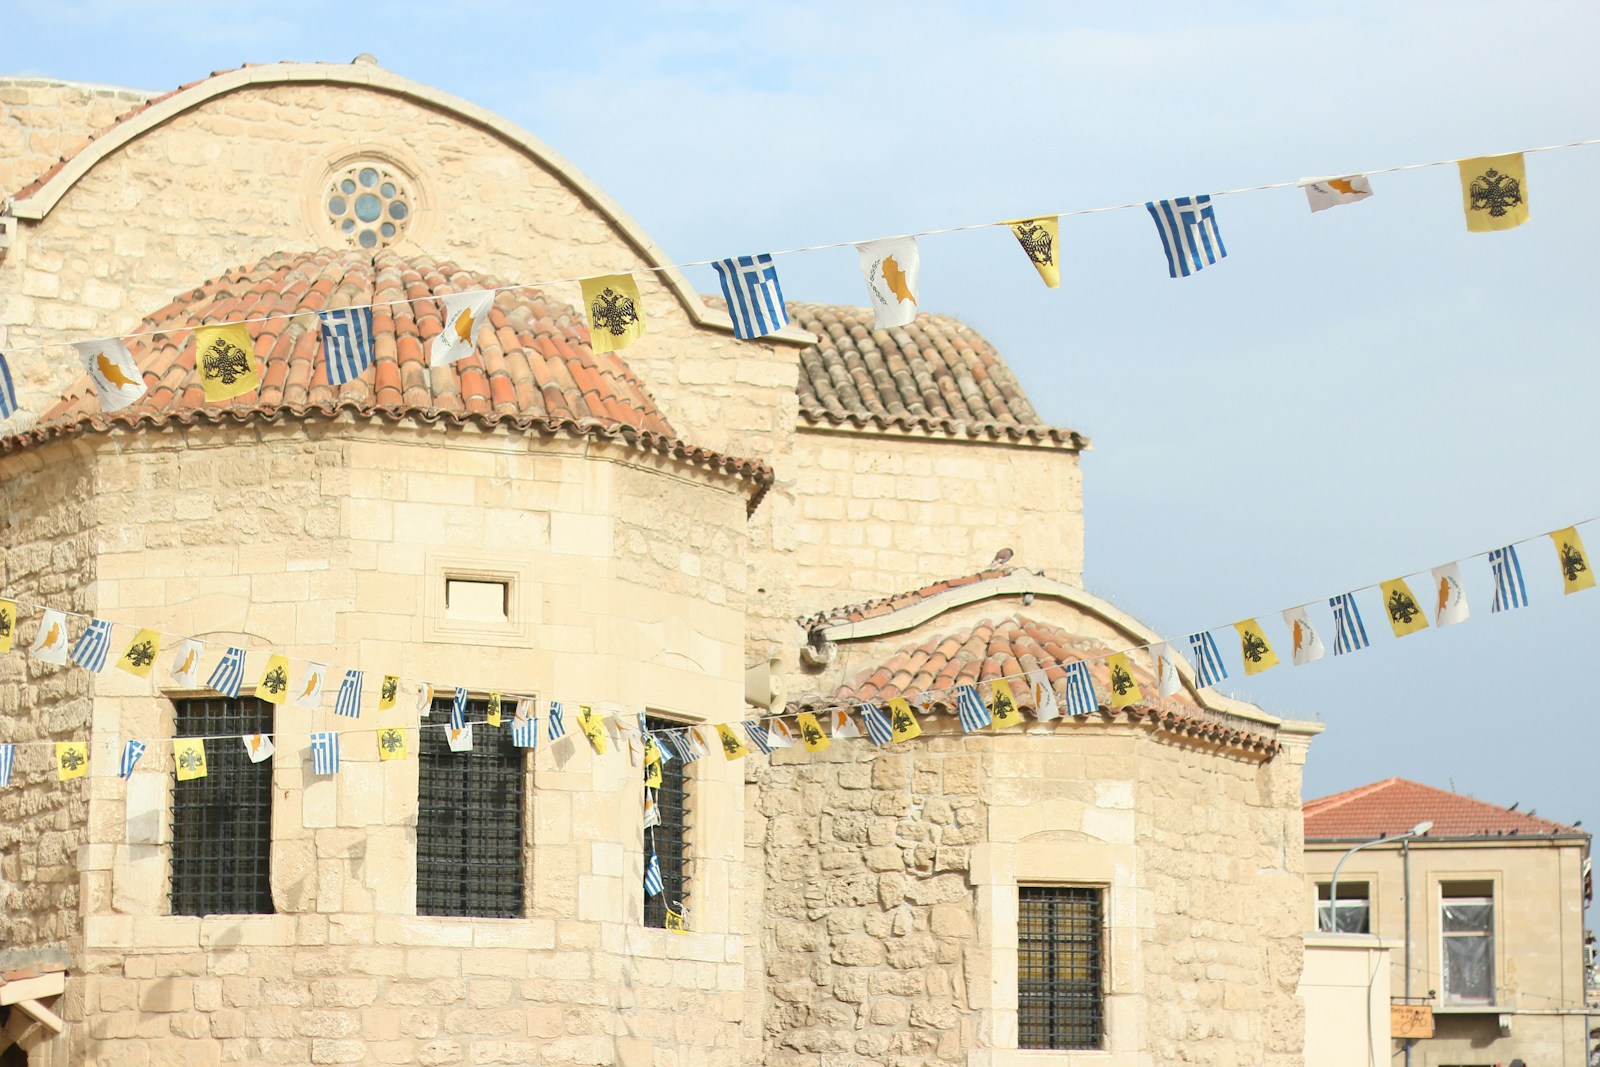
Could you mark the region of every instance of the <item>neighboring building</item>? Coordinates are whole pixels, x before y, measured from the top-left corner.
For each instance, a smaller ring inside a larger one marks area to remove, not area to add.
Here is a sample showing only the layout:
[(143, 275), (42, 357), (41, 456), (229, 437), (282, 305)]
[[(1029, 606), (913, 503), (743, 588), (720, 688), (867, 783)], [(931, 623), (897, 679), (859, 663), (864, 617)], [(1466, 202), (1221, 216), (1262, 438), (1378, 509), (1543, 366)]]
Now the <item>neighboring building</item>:
[[(1044, 425), (997, 352), (960, 322), (927, 314), (902, 331), (876, 331), (857, 309), (794, 305), (795, 328), (745, 343), (614, 203), (524, 130), (364, 60), (351, 65), (275, 64), (224, 72), (161, 97), (30, 79), (0, 80), (0, 171), (17, 191), (0, 212), (0, 335), (26, 406), (0, 437), (0, 593), (112, 620), (119, 648), (137, 624), (249, 650), (243, 699), (169, 686), (165, 653), (152, 679), (50, 666), (24, 652), (39, 623), (26, 614), (0, 667), (0, 742), (93, 741), (90, 778), (58, 783), (43, 747), (25, 748), (0, 803), (0, 984), (49, 1017), (0, 1003), (6, 1062), (38, 1064), (400, 1063), (999, 1067), (1039, 1061), (1133, 1067), (1185, 1058), (1290, 1067), (1301, 1060), (1301, 766), (1315, 728), (1194, 688), (1161, 699), (1143, 661), (1133, 667), (1147, 695), (1126, 709), (964, 736), (943, 703), (927, 709), (924, 738), (879, 750), (866, 740), (670, 768), (654, 840), (670, 899), (688, 903), (689, 932), (668, 933), (661, 900), (645, 896), (642, 775), (622, 754), (543, 744), (533, 757), (486, 729), (469, 756), (411, 732), (409, 759), (380, 761), (375, 734), (351, 732), (336, 777), (313, 774), (308, 738), (341, 720), (253, 697), (266, 653), (478, 688), (576, 700), (648, 714), (652, 728), (742, 719), (747, 665), (775, 661), (797, 711), (1045, 670), (1054, 700), (1065, 700), (1064, 661), (1149, 643), (1157, 635), (1082, 589), (1081, 435)], [(622, 353), (595, 355), (575, 281), (535, 290), (518, 279), (578, 278), (635, 269), (649, 333)], [(248, 318), (264, 386), (228, 405), (203, 404), (188, 326)], [(65, 341), (126, 335), (151, 393), (123, 412), (101, 412)], [(337, 389), (327, 384), (314, 310), (374, 302), (375, 369)], [(169, 748), (154, 744), (128, 782), (114, 774), (118, 739), (275, 734), (277, 755), (256, 765), (238, 745), (211, 745), (207, 778), (176, 783)], [(434, 369), (425, 352), (440, 329), (439, 296), (499, 287), (476, 357)], [(961, 579), (1007, 546), (1017, 558)], [(383, 722), (417, 726), (405, 702)]]
[[(1413, 1043), (1411, 1062), (1421, 1067), (1506, 1064), (1519, 1057), (1530, 1065), (1583, 1063), (1585, 1058), (1584, 908), (1590, 835), (1573, 827), (1396, 777), (1304, 803), (1308, 914), (1321, 932), (1329, 929), (1331, 876), (1341, 857), (1358, 844), (1403, 834), (1426, 821), (1433, 825), (1423, 837), (1365, 848), (1347, 860), (1339, 874), (1337, 916), (1340, 933), (1370, 933), (1401, 944), (1393, 953), (1392, 996), (1433, 1006), (1434, 1037)], [(1406, 1042), (1395, 1042), (1398, 1057)]]

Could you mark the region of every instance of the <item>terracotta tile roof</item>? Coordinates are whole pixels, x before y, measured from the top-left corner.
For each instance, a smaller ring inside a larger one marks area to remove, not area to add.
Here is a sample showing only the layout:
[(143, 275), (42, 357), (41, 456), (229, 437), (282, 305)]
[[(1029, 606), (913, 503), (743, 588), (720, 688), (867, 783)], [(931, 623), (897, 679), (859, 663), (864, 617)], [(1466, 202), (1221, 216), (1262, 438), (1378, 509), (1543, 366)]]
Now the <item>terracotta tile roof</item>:
[[(1021, 568), (1000, 567), (987, 569), (971, 575), (941, 580), (914, 590), (855, 604), (831, 608), (798, 618), (798, 624), (808, 633), (820, 627), (860, 621), (885, 615), (914, 605), (930, 597), (979, 582), (1005, 577), (1018, 572)], [(1022, 571), (1028, 575), (1036, 572)]]
[(1545, 836), (1559, 834), (1580, 834), (1584, 831), (1525, 812), (1517, 811), (1396, 777), (1303, 803), (1305, 839), (1357, 839), (1390, 836), (1406, 832), (1427, 819), (1434, 824), (1428, 836), (1451, 837)]
[[(426, 258), (350, 251), (276, 255), (203, 284), (143, 319), (127, 343), (150, 389), (140, 401), (112, 414), (100, 410), (88, 375), (80, 376), (33, 430), (0, 440), (0, 450), (9, 450), (51, 437), (122, 426), (235, 422), (335, 415), (346, 410), (369, 416), (511, 425), (546, 433), (562, 432), (616, 439), (751, 480), (763, 492), (771, 483), (771, 470), (759, 462), (720, 455), (682, 442), (639, 378), (617, 353), (593, 354), (585, 322), (575, 310), (527, 287), (498, 293), (485, 328), (479, 331), (477, 354), (442, 368), (428, 366), (427, 347), (441, 328), (440, 306), (430, 298), (463, 291), (500, 287), (502, 282)], [(248, 325), (262, 373), (262, 388), (224, 404), (206, 404), (196, 369), (192, 325), (290, 314)], [(318, 321), (310, 312), (338, 306), (370, 304), (417, 298), (422, 302), (373, 308), (374, 364), (359, 379), (335, 387), (328, 383)]]
[(994, 347), (970, 327), (946, 315), (920, 314), (905, 328), (877, 330), (868, 309), (794, 303), (787, 306), (794, 324), (819, 336), (819, 343), (802, 350), (798, 388), (801, 417), (811, 423), (862, 428), (895, 428), (962, 437), (1020, 441), (1078, 449), (1088, 446), (1087, 439), (1073, 431), (1044, 425), (1015, 377)]
[[(797, 700), (791, 707), (801, 711), (903, 696), (913, 698), (928, 694), (927, 708), (953, 715), (956, 686), (1017, 677), (1036, 669), (1043, 669), (1063, 707), (1065, 702), (1065, 662), (1090, 659), (1089, 669), (1102, 699), (1109, 691), (1109, 670), (1102, 658), (1118, 650), (1020, 613), (932, 637), (900, 649), (879, 665), (866, 668), (829, 693)], [(1156, 697), (1156, 679), (1142, 662), (1143, 655), (1130, 657), (1135, 678), (1148, 700), (1114, 712), (1102, 706), (1103, 717), (1151, 722), (1157, 729), (1271, 756), (1279, 750), (1279, 743), (1258, 723), (1248, 731), (1223, 722), (1220, 714), (1200, 707), (1186, 696), (1163, 699)], [(1012, 685), (1021, 706), (1033, 708), (1030, 686)]]

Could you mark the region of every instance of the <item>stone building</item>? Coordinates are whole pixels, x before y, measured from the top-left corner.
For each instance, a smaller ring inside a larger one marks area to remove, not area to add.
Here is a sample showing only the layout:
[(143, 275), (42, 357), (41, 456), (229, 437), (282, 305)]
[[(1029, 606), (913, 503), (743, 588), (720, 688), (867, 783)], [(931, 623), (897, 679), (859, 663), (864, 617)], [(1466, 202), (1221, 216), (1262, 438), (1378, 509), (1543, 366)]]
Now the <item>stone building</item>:
[[(905, 330), (876, 331), (857, 309), (794, 305), (791, 329), (747, 343), (613, 202), (528, 133), (485, 111), (363, 60), (349, 65), (277, 64), (226, 71), (163, 96), (29, 79), (0, 80), (0, 292), (0, 333), (23, 408), (0, 439), (0, 593), (23, 601), (114, 622), (114, 652), (140, 626), (247, 651), (243, 698), (170, 684), (166, 653), (150, 678), (49, 665), (27, 654), (39, 617), (25, 610), (0, 668), (0, 741), (19, 744), (13, 783), (0, 794), (0, 996), (8, 1064), (461, 1063), (688, 1065), (1299, 1063), (1300, 769), (1313, 728), (1194, 687), (1164, 699), (1136, 654), (1146, 698), (1127, 708), (963, 736), (949, 709), (950, 687), (1045, 670), (1054, 699), (1064, 698), (1064, 663), (1150, 643), (1157, 635), (1082, 589), (1081, 435), (1043, 424), (998, 353), (956, 320), (925, 314)], [(746, 718), (746, 666), (773, 663), (791, 713), (929, 692), (921, 738), (880, 748), (865, 739), (675, 765), (660, 795), (671, 817), (651, 835), (689, 929), (679, 935), (646, 892), (642, 773), (623, 751), (600, 756), (570, 739), (527, 752), (485, 727), (469, 755), (442, 747), (448, 699), (336, 719), (330, 682), (315, 710), (261, 702), (250, 689), (270, 651), (317, 663), (470, 687), (475, 715), (500, 691), (646, 714), (657, 729)], [(263, 385), (228, 405), (202, 402), (191, 327), (247, 319)], [(649, 333), (622, 353), (593, 353), (576, 279), (636, 269)], [(124, 411), (103, 413), (66, 342), (126, 336), (150, 392)], [(376, 364), (361, 380), (330, 386), (313, 311), (373, 304)], [(473, 358), (429, 368), (444, 294), (498, 289)], [(122, 739), (209, 735), (207, 779), (175, 782), (172, 747), (158, 740), (126, 782), (116, 772)], [(57, 782), (50, 744), (88, 740), (90, 775)], [(338, 774), (315, 774), (310, 737), (345, 730)], [(224, 738), (270, 733), (277, 753), (257, 765)], [(384, 760), (375, 724), (405, 729), (409, 758)]]
[[(1588, 872), (1590, 834), (1573, 826), (1399, 778), (1391, 778), (1304, 803), (1307, 885), (1304, 892), (1320, 930), (1330, 930), (1336, 912), (1338, 932), (1376, 935), (1392, 942), (1392, 995), (1432, 1010), (1432, 1037), (1395, 1041), (1395, 1057), (1423, 1067), (1477, 1063), (1584, 1063), (1589, 1016), (1585, 986), (1583, 913), (1591, 894)], [(1338, 901), (1333, 902), (1331, 877), (1340, 860), (1360, 844), (1339, 872)], [(1425, 835), (1390, 842), (1423, 823), (1430, 824)]]

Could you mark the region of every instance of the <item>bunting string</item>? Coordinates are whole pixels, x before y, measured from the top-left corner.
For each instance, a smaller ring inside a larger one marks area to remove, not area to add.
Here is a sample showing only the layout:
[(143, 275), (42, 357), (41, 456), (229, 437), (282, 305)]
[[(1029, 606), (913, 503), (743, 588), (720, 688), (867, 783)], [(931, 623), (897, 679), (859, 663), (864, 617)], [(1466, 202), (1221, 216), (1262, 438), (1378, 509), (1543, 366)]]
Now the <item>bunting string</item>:
[[(1150, 202), (1141, 201), (1012, 217), (1008, 219), (926, 229), (884, 237), (832, 241), (789, 248), (763, 254), (770, 258), (867, 245), (885, 241), (913, 241), (919, 238), (1014, 226), (1017, 222), (1103, 214), (1152, 206)], [(492, 294), (523, 289), (541, 289), (556, 285), (578, 284), (595, 277), (657, 274), (693, 267), (713, 267), (729, 261), (708, 259), (651, 265), (635, 265), (588, 277), (560, 277), (472, 290), (476, 294)], [(1492, 156), (1466, 157), (1340, 172), (1335, 181), (1455, 165), (1474, 159), (1495, 159), (1555, 151), (1600, 144), (1600, 137), (1521, 149)], [(207, 326), (235, 326), (281, 321), (314, 313), (309, 310), (193, 324), (118, 335), (122, 340), (179, 335)], [(1216, 191), (1202, 196), (1217, 197), (1301, 187), (1324, 178), (1273, 182)], [(440, 302), (441, 298), (433, 295), (343, 306), (339, 310), (377, 310)], [(54, 341), (9, 347), (11, 353), (45, 350), (68, 343)], [(114, 339), (101, 337), (74, 343), (89, 345), (105, 343)]]
[[(513, 744), (538, 751), (541, 734), (552, 744), (581, 733), (602, 756), (610, 739), (627, 748), (635, 764), (643, 755), (648, 775), (652, 746), (659, 737), (690, 760), (720, 747), (729, 760), (743, 757), (752, 747), (764, 753), (800, 742), (811, 752), (828, 748), (831, 739), (861, 736), (852, 713), (862, 716), (868, 737), (877, 745), (912, 739), (922, 733), (912, 706), (926, 715), (942, 704), (967, 732), (990, 726), (999, 730), (1022, 723), (1011, 687), (1034, 684), (1038, 670), (986, 680), (991, 701), (982, 702), (975, 682), (888, 697), (888, 715), (873, 702), (825, 701), (729, 723), (688, 723), (669, 729), (645, 731), (642, 712), (612, 710), (615, 702), (540, 701), (536, 690), (495, 690), (410, 680), (419, 717), (433, 710), (435, 698), (455, 694), (451, 722), (384, 722), (313, 733), (313, 760), (318, 739), (334, 735), (331, 773), (338, 773), (337, 736), (379, 735), (398, 730), (444, 729), (454, 750), (458, 731), (486, 725), (495, 730), (511, 718)], [(1517, 548), (1550, 538), (1565, 594), (1595, 587), (1595, 578), (1578, 529), (1598, 521), (1593, 516), (1551, 533), (1527, 537), (1432, 568), (1439, 590), (1433, 623), (1440, 627), (1467, 619), (1467, 605), (1457, 569), (1461, 562), (1488, 557), (1495, 582), (1492, 612), (1526, 607), (1529, 601)], [(1171, 650), (1175, 642), (1160, 639), (1100, 655), (1050, 665), (1064, 674), (1061, 700), (1076, 719), (1107, 706), (1114, 710), (1149, 699), (1127, 670), (1127, 655), (1141, 651), (1152, 655), (1159, 700), (1177, 694), (1179, 687), (1167, 670), (1188, 661)], [(1384, 614), (1398, 638), (1428, 627), (1427, 613), (1406, 585), (1407, 576), (1360, 586), (1329, 599), (1338, 631), (1334, 655), (1347, 654), (1370, 646), (1354, 596), (1377, 588), (1384, 595)], [(1199, 690), (1227, 678), (1212, 632), (1236, 630), (1246, 675), (1271, 668), (1279, 662), (1256, 618), (1215, 626), (1189, 634), (1189, 644), (1202, 652), (1190, 672)], [(2, 633), (8, 644), (16, 635), (17, 607), (88, 622), (76, 643), (59, 634), (61, 646), (72, 645), (72, 660), (103, 671), (113, 624), (85, 614), (6, 597), (0, 601), (0, 619), (8, 606), (13, 612)], [(9, 783), (17, 749), (55, 748), (60, 761), (64, 746), (81, 748), (84, 764), (91, 748), (116, 754), (121, 738), (67, 742), (56, 739), (0, 743), (0, 788)], [(122, 762), (129, 777), (149, 743), (164, 742), (175, 750), (195, 742), (249, 740), (237, 734), (128, 739)], [(230, 645), (206, 687), (237, 697), (245, 653)], [(1290, 628), (1296, 666), (1321, 657), (1321, 640), (1310, 655), (1299, 628), (1312, 626), (1304, 611), (1310, 602), (1279, 611)], [(1087, 672), (1088, 663), (1109, 664), (1111, 692), (1104, 706)], [(463, 712), (469, 694), (489, 694), (498, 707), (483, 718), (466, 719)], [(1057, 717), (1054, 681), (1048, 693), (1036, 694), (1033, 711), (1042, 722)], [(395, 690), (380, 694), (380, 712), (398, 706), (399, 675), (381, 675)], [(173, 648), (215, 648), (218, 642), (181, 636)], [(289, 657), (268, 648), (265, 678)], [(347, 668), (359, 695), (360, 677), (377, 672)], [(319, 684), (335, 668), (309, 660), (301, 662), (320, 668)], [(326, 714), (323, 686), (311, 711)], [(236, 652), (239, 658), (231, 678), (220, 677)], [(148, 634), (178, 635), (140, 628), (133, 643)], [(518, 706), (518, 714), (505, 715), (506, 705)], [(198, 678), (198, 663), (188, 671)]]

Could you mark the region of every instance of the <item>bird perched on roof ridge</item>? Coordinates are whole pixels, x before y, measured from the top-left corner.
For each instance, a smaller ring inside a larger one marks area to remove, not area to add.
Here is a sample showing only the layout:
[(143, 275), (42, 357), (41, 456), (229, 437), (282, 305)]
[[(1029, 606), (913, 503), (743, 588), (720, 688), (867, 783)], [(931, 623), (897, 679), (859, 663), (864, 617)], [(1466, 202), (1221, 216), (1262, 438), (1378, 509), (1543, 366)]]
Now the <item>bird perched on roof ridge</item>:
[(1013, 557), (1013, 549), (1006, 547), (998, 551), (990, 565), (991, 568), (1000, 566), (1010, 561)]

